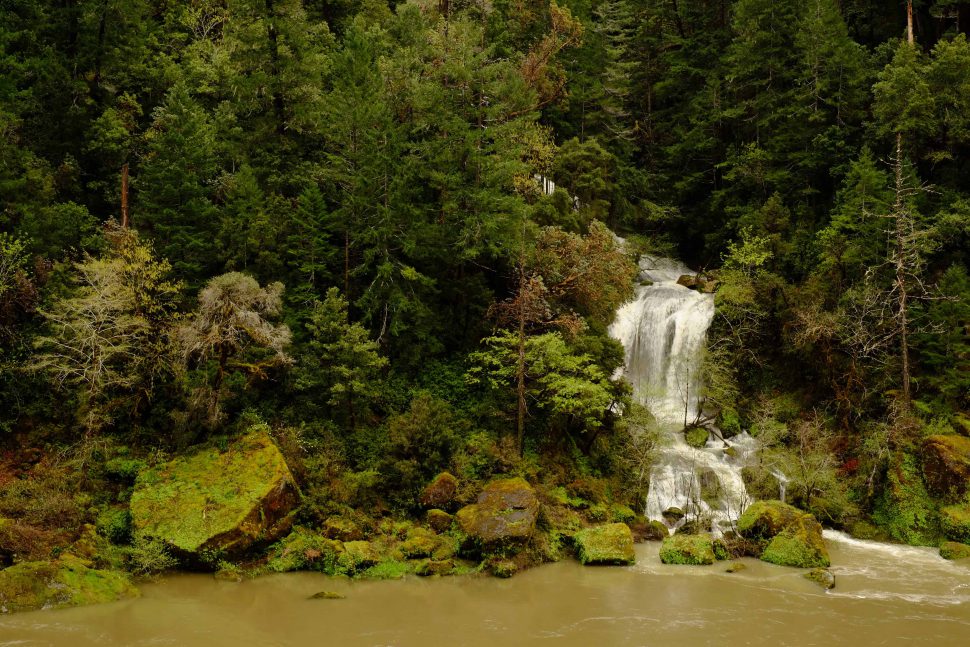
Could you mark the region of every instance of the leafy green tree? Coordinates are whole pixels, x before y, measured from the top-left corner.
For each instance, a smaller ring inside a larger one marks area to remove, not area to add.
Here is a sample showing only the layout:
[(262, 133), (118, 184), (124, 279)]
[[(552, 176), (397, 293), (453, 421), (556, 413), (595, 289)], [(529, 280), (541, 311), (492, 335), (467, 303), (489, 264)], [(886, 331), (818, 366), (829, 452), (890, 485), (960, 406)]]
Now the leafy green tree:
[(152, 124), (145, 136), (146, 148), (139, 173), (132, 184), (138, 193), (134, 203), (133, 220), (145, 222), (145, 229), (156, 242), (162, 255), (170, 260), (177, 274), (193, 285), (211, 272), (219, 255), (216, 249), (216, 211), (212, 201), (212, 183), (217, 175), (218, 167), (215, 151), (215, 129), (206, 111), (190, 94), (186, 85), (179, 81), (169, 91), (162, 105), (154, 110)]
[[(589, 355), (574, 353), (560, 333), (551, 332), (527, 338), (525, 344), (525, 385), (527, 398), (534, 412), (544, 418), (547, 431), (575, 429), (580, 432), (593, 432), (604, 424), (621, 392)], [(502, 330), (482, 341), (486, 349), (470, 354), (472, 366), (468, 373), (469, 380), (496, 392), (512, 396), (516, 393), (519, 371), (519, 337), (514, 331)]]

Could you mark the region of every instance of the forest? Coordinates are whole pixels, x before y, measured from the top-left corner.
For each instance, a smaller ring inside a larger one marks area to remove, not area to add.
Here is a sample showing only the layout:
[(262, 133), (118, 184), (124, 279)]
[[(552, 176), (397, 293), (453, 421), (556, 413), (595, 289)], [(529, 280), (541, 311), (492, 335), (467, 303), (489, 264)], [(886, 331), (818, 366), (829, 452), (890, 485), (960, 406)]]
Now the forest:
[[(715, 313), (703, 362), (702, 418), (684, 424), (730, 438), (746, 432), (761, 444), (760, 458), (743, 472), (752, 499), (778, 499), (777, 470), (784, 473), (788, 502), (826, 525), (862, 538), (929, 546), (970, 542), (970, 3), (954, 0), (87, 0), (17, 0), (0, 4), (0, 565), (55, 564), (74, 554), (89, 568), (143, 577), (174, 568), (240, 573), (307, 569), (379, 577), (483, 570), (501, 576), (570, 554), (584, 530), (606, 522), (626, 523), (639, 540), (659, 531), (642, 509), (662, 433), (622, 376), (625, 349), (609, 332), (616, 310), (635, 296), (641, 254), (682, 259), (714, 295)], [(199, 505), (202, 528), (164, 528), (160, 482), (191, 481), (179, 505)], [(206, 525), (253, 490), (264, 525), (252, 532), (237, 524), (215, 542)], [(501, 499), (533, 522), (524, 535), (514, 522), (500, 538), (477, 532), (476, 524)], [(230, 488), (208, 478), (220, 469), (243, 471)], [(272, 471), (272, 501), (257, 492)]]

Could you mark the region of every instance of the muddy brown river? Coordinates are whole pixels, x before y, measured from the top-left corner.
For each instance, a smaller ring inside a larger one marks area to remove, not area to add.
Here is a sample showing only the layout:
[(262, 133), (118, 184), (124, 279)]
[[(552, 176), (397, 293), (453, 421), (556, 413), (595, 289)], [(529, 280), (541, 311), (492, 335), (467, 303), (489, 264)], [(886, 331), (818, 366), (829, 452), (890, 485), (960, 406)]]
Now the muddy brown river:
[[(604, 646), (615, 645), (903, 645), (970, 646), (970, 563), (944, 562), (933, 550), (860, 542), (826, 531), (838, 587), (829, 593), (803, 578), (801, 571), (745, 559), (746, 569), (729, 575), (723, 563), (709, 567), (665, 566), (658, 563), (659, 544), (638, 545), (637, 566), (592, 568), (566, 562), (544, 566), (505, 580), (483, 577), (421, 579), (381, 582), (348, 581), (307, 573), (268, 576), (238, 584), (220, 582), (206, 575), (176, 575), (143, 587), (142, 598), (108, 605), (0, 617), (0, 646), (200, 646), (213, 647), (325, 645), (341, 646), (532, 645)], [(311, 600), (307, 597), (322, 590), (341, 592), (347, 599)]]

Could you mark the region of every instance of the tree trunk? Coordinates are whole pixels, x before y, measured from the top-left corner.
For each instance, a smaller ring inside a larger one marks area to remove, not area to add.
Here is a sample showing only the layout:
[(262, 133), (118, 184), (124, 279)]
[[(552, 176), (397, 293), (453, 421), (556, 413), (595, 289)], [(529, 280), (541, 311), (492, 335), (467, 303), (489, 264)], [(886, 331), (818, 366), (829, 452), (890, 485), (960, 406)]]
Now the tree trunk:
[(129, 179), (129, 165), (126, 161), (121, 170), (121, 225), (123, 229), (128, 229), (129, 225), (128, 195)]
[(907, 254), (906, 237), (909, 220), (903, 194), (903, 185), (902, 134), (897, 132), (896, 139), (895, 184), (895, 199), (894, 208), (896, 257), (895, 261), (896, 285), (898, 292), (898, 301), (897, 324), (899, 328), (900, 341), (902, 392), (901, 404), (904, 410), (909, 411), (911, 400), (911, 392), (910, 388), (911, 374), (908, 341), (908, 293), (905, 267)]
[(520, 266), (519, 297), (518, 330), (517, 391), (517, 444), (520, 456), (524, 454), (524, 431), (526, 411), (525, 360), (525, 328), (526, 318), (524, 293), (525, 287), (524, 261)]
[(912, 0), (907, 0), (907, 40), (910, 45), (915, 45), (914, 26), (913, 4)]

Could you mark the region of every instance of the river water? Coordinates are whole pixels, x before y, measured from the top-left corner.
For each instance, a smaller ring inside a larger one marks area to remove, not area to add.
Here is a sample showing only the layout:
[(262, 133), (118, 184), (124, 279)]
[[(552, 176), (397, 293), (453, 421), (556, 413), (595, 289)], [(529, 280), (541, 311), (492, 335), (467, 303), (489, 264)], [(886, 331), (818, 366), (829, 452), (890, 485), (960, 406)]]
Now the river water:
[[(176, 575), (143, 587), (142, 598), (101, 606), (0, 616), (0, 646), (153, 646), (222, 647), (324, 645), (345, 646), (530, 645), (605, 646), (620, 645), (851, 645), (861, 647), (880, 645), (970, 646), (970, 564), (945, 562), (933, 550), (860, 542), (826, 530), (838, 587), (828, 593), (802, 577), (802, 571), (744, 559), (745, 570), (728, 575), (724, 563), (708, 567), (660, 565), (657, 544), (638, 545), (635, 567), (583, 567), (572, 561), (538, 567), (507, 580), (479, 576), (376, 582), (341, 580), (307, 572), (268, 576), (237, 584), (220, 582), (207, 575)], [(310, 601), (307, 597), (322, 590), (341, 592), (347, 599)]]

